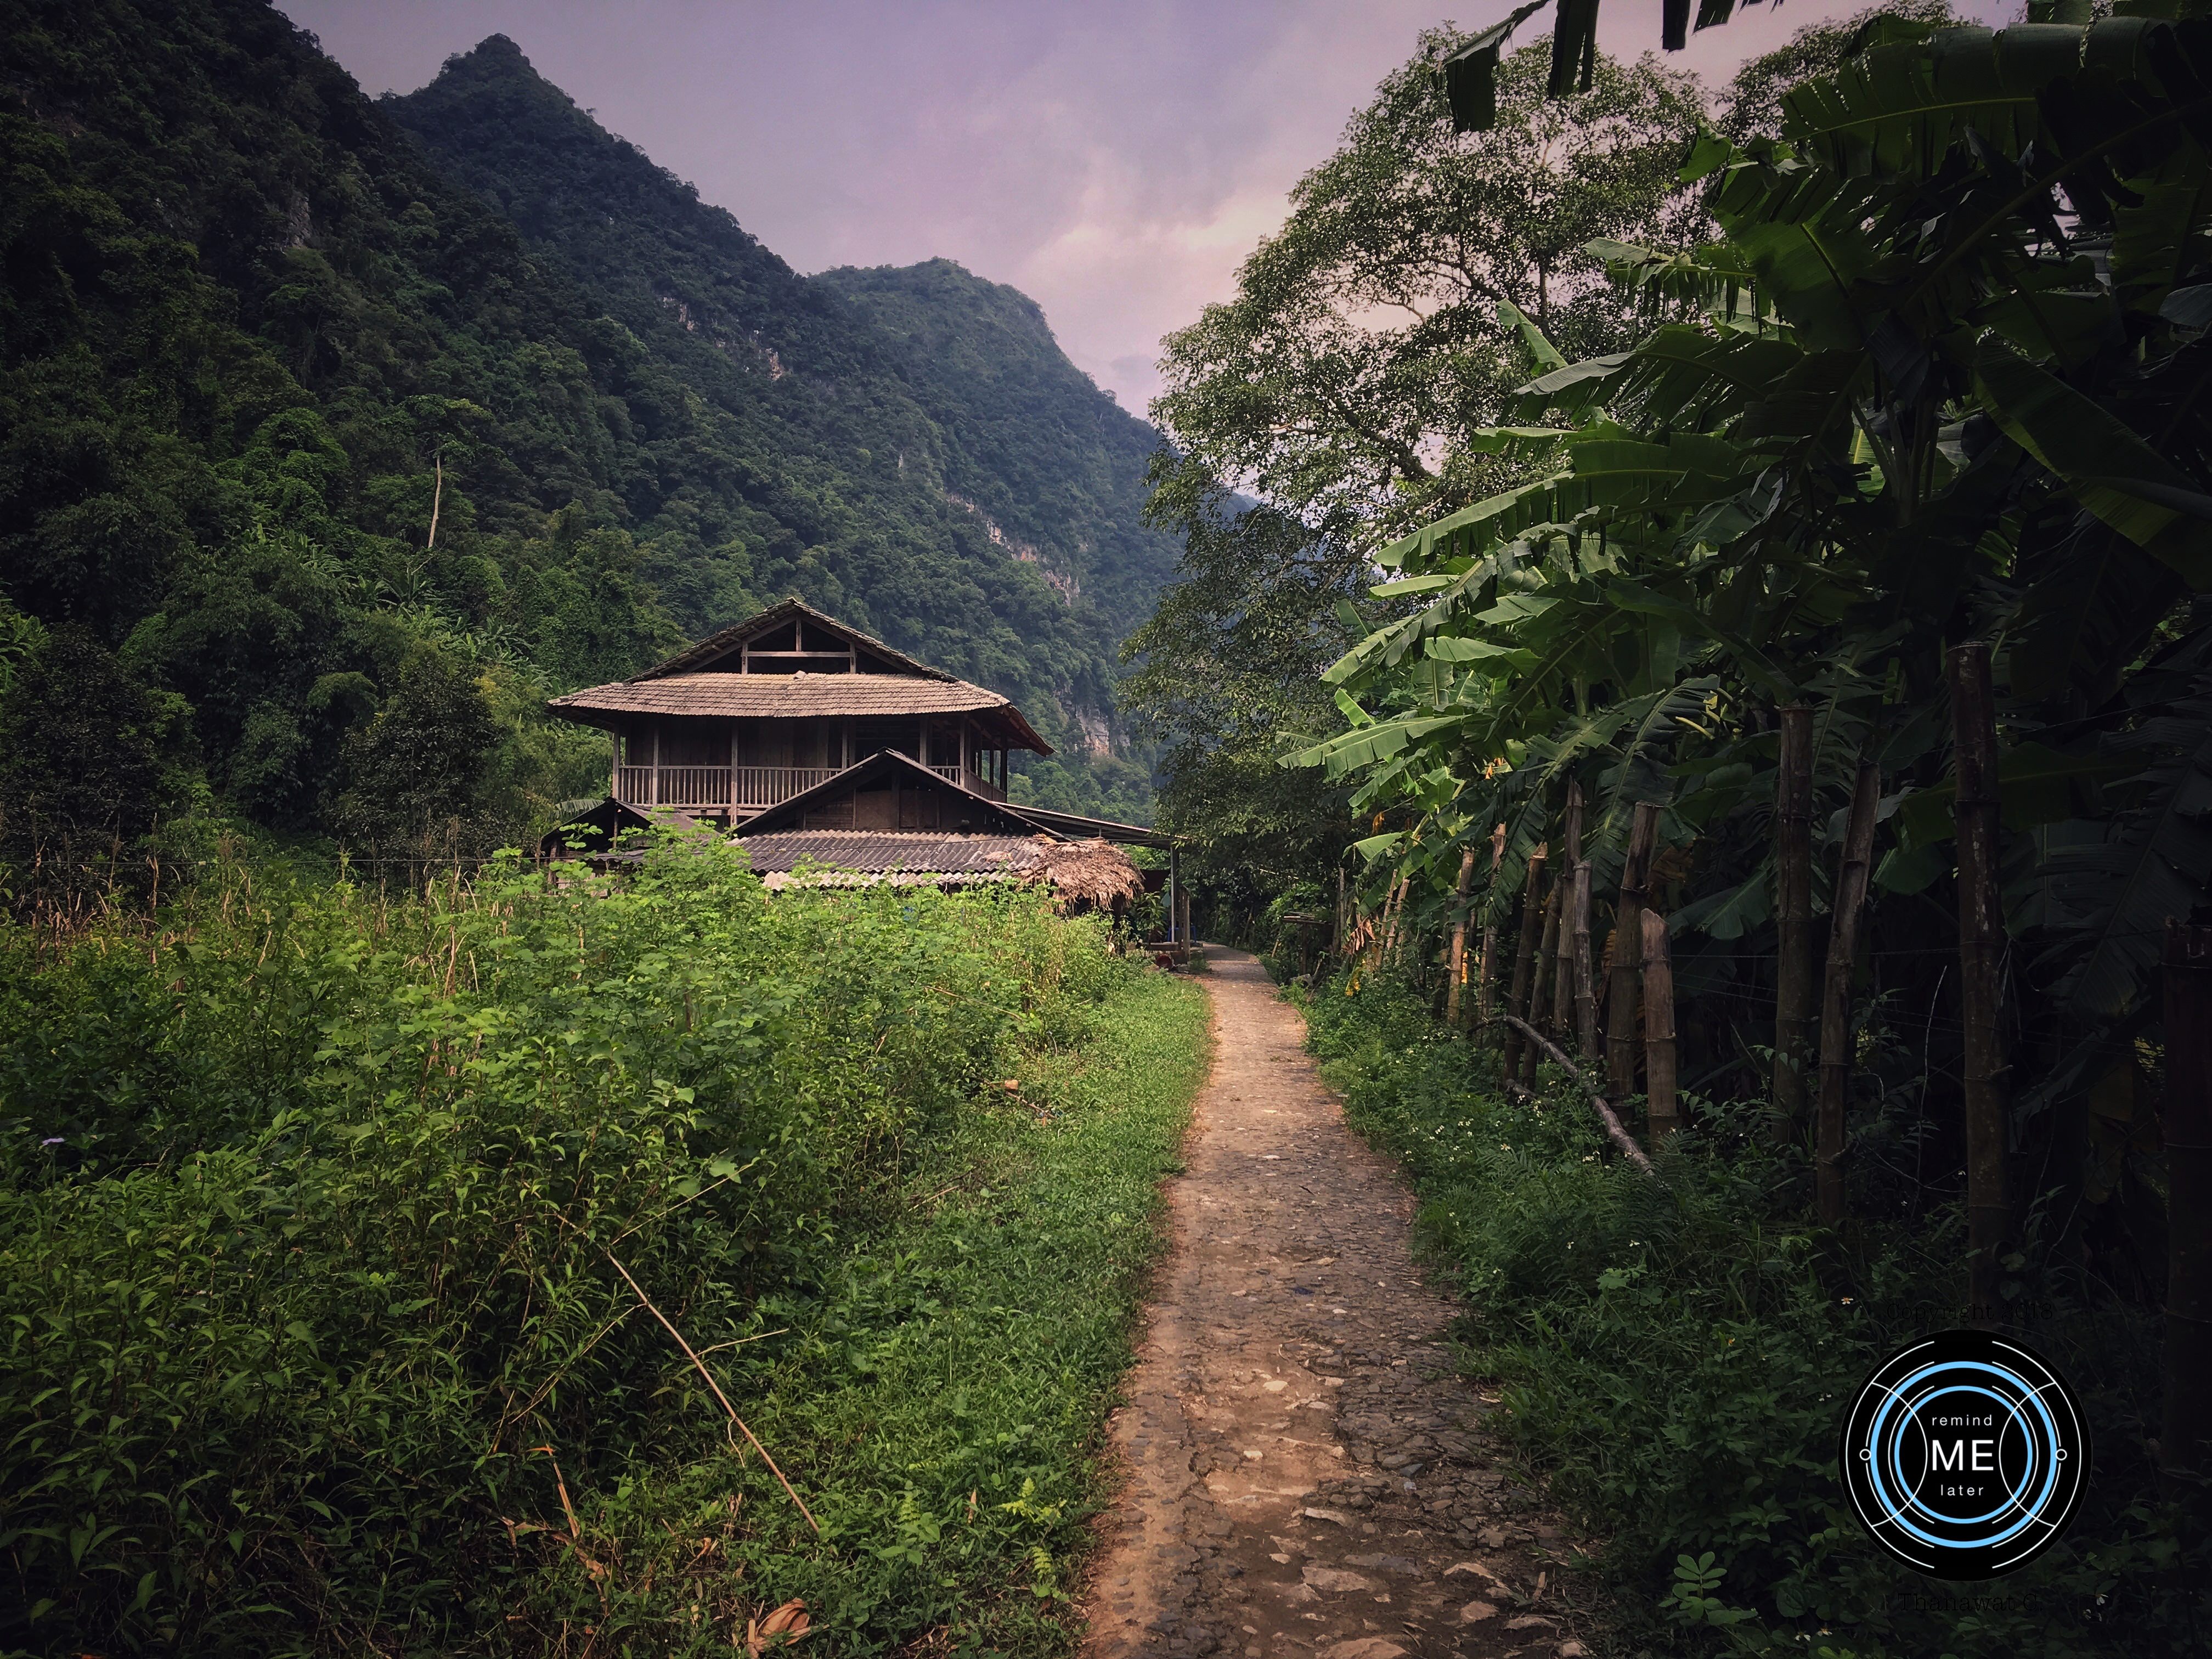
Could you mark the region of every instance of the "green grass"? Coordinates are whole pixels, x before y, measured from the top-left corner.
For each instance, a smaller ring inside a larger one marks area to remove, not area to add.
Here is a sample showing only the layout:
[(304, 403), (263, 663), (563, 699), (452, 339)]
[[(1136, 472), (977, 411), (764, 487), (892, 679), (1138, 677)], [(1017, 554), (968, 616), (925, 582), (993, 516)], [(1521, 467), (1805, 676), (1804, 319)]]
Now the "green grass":
[[(1162, 1238), (1159, 1182), (1173, 1170), (1208, 1055), (1205, 996), (1188, 981), (1152, 973), (1121, 981), (1101, 1006), (1084, 1041), (1023, 1058), (1018, 1096), (994, 1089), (909, 1183), (909, 1212), (842, 1266), (836, 1289), (804, 1319), (755, 1401), (750, 1420), (824, 1524), (819, 1545), (780, 1516), (764, 1539), (733, 1527), (729, 1547), (748, 1572), (720, 1585), (739, 1602), (805, 1598), (816, 1620), (809, 1650), (861, 1652), (927, 1639), (930, 1651), (1066, 1652), (1074, 1637), (1066, 1602), (1103, 1492), (1097, 1456), (1106, 1414), (1129, 1358), (1133, 1322)], [(723, 1521), (728, 1470), (709, 1459), (685, 1472), (679, 1495), (695, 1504), (700, 1531), (668, 1544), (652, 1534), (677, 1492), (658, 1494), (642, 1525), (611, 1495), (585, 1524), (623, 1540), (623, 1583), (643, 1615), (665, 1597), (640, 1589), (655, 1565), (671, 1571)], [(784, 1506), (752, 1479), (750, 1505)]]
[[(769, 897), (736, 857), (675, 845), (604, 896), (510, 865), (403, 896), (234, 865), (210, 871), (150, 922), (118, 913), (68, 934), (0, 925), (0, 1654), (728, 1654), (755, 1620), (793, 1598), (808, 1604), (807, 1652), (1061, 1651), (1073, 1641), (1066, 1593), (1099, 1491), (1094, 1458), (1158, 1234), (1157, 1182), (1173, 1164), (1206, 1055), (1204, 994), (1113, 952), (1101, 921), (1059, 920), (1042, 894), (895, 890)], [(625, 1275), (680, 1329), (819, 1518), (809, 1525)]]
[(1341, 979), (1303, 995), (1312, 1044), (1356, 1128), (1402, 1162), (1419, 1199), (1419, 1243), (1467, 1298), (1458, 1334), (1464, 1368), (1502, 1390), (1501, 1426), (1567, 1509), (1607, 1544), (1596, 1569), (1621, 1653), (1806, 1655), (1814, 1659), (2082, 1659), (2212, 1651), (2212, 1603), (2203, 1596), (2205, 1548), (2159, 1500), (2143, 1443), (2157, 1421), (2156, 1333), (2146, 1310), (2099, 1297), (2057, 1262), (2032, 1271), (2014, 1316), (2026, 1338), (2058, 1363), (2086, 1399), (2099, 1463), (2091, 1494), (2066, 1541), (1998, 1583), (1954, 1586), (1920, 1577), (1878, 1553), (1847, 1512), (1835, 1469), (1838, 1413), (1880, 1357), (1919, 1335), (1957, 1323), (1964, 1289), (1955, 1212), (1911, 1223), (1863, 1220), (1840, 1237), (1805, 1218), (1802, 1155), (1765, 1146), (1762, 1103), (1687, 1102), (1692, 1127), (1657, 1153), (1656, 1182), (1613, 1156), (1586, 1102), (1554, 1076), (1534, 1102), (1503, 1097), (1494, 1054), (1442, 1027), (1421, 995), (1385, 976), (1347, 996)]

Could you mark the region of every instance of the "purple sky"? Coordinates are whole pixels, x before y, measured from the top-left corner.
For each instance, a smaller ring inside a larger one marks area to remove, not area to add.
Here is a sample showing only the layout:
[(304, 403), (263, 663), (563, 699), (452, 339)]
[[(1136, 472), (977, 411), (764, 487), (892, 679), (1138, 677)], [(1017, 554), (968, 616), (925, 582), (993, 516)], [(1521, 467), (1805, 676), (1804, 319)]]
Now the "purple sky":
[[(904, 264), (941, 255), (1036, 298), (1070, 357), (1136, 411), (1157, 392), (1157, 341), (1232, 290), (1235, 270), (1258, 240), (1279, 225), (1291, 185), (1331, 152), (1346, 119), (1390, 69), (1411, 55), (1419, 30), (1449, 16), (1473, 26), (1504, 15), (1506, 0), (790, 0), (779, 5), (724, 0), (276, 0), (372, 93), (412, 90), (434, 77), (442, 60), (496, 32), (509, 35), (544, 76), (805, 272), (840, 264)], [(1738, 64), (1820, 17), (1861, 10), (1867, 0), (1793, 0), (1742, 12), (1671, 59), (1717, 85)], [(1659, 0), (1613, 0), (1604, 9), (1601, 43), (1620, 57), (1656, 46)], [(1960, 7), (1995, 21), (2018, 10), (2014, 0), (1967, 0)]]

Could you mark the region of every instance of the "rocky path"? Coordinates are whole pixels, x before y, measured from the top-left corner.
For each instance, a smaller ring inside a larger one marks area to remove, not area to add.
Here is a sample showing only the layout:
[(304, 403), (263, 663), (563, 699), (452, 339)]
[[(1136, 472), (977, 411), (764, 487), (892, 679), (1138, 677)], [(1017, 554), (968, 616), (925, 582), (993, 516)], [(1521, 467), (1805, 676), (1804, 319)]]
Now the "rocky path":
[(1485, 1400), (1451, 1372), (1442, 1333), (1454, 1309), (1417, 1277), (1407, 1242), (1413, 1201), (1391, 1168), (1348, 1129), (1302, 1048), (1304, 1026), (1250, 956), (1208, 948), (1218, 1059), (1198, 1105), (1185, 1174), (1169, 1187), (1173, 1243), (1113, 1444), (1127, 1474), (1086, 1601), (1091, 1659), (1224, 1654), (1251, 1659), (1320, 1654), (1328, 1659), (1423, 1659), (1448, 1654), (1572, 1659), (1586, 1651), (1547, 1595), (1565, 1543), (1553, 1516), (1486, 1452)]

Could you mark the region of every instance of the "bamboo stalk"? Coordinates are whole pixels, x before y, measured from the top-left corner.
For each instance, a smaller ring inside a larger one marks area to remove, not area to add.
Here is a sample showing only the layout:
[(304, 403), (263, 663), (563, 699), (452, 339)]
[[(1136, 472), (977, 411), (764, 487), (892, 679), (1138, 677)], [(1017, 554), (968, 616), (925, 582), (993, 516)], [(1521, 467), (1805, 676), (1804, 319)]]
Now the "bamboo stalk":
[[(1571, 886), (1565, 869), (1552, 884), (1552, 890), (1545, 908), (1545, 921), (1528, 1019), (1531, 1025), (1541, 1030), (1547, 1026), (1557, 981), (1558, 949), (1563, 902)], [(1523, 1078), (1533, 1085), (1536, 1076), (1537, 1060), (1533, 1048), (1524, 1057)]]
[(817, 1534), (821, 1531), (820, 1525), (762, 1443), (736, 1412), (716, 1380), (680, 1332), (653, 1304), (622, 1262), (609, 1251), (602, 1251), (647, 1309), (674, 1340), (712, 1391), (731, 1420), (763, 1457), (790, 1498)]
[(1954, 720), (1961, 994), (1964, 1030), (1963, 1076), (1966, 1152), (1970, 1322), (1987, 1329), (1998, 1322), (2001, 1258), (2012, 1226), (2006, 1182), (2008, 1069), (2000, 1024), (2002, 960), (2006, 941), (1997, 868), (1999, 817), (1994, 697), (1987, 644), (1968, 641), (1948, 653)]
[[(1508, 1011), (1516, 1019), (1524, 1017), (1528, 1011), (1533, 966), (1539, 929), (1543, 872), (1547, 857), (1546, 847), (1540, 843), (1532, 854), (1525, 867), (1521, 918), (1516, 937), (1514, 966), (1508, 990)], [(1523, 1043), (1518, 1030), (1509, 1024), (1502, 1059), (1502, 1073), (1508, 1079), (1517, 1077)]]
[(2163, 1030), (2166, 1086), (2163, 1128), (2168, 1179), (2168, 1267), (2165, 1322), (2164, 1400), (2159, 1462), (2167, 1494), (2179, 1501), (2205, 1492), (2212, 1476), (2212, 1393), (2205, 1381), (2212, 1373), (2212, 925), (2168, 921), (2163, 959)]
[(1644, 1012), (1648, 1137), (1654, 1145), (1681, 1127), (1677, 1097), (1677, 1049), (1674, 1021), (1674, 997), (1668, 923), (1662, 915), (1647, 908), (1639, 912)]
[(1506, 1021), (1554, 1060), (1592, 1102), (1607, 1130), (1607, 1135), (1638, 1167), (1648, 1174), (1656, 1173), (1646, 1154), (1629, 1133), (1602, 1094), (1599, 1093), (1566, 1054), (1529, 1024), (1508, 1014)]
[(1576, 1027), (1579, 1049), (1585, 1061), (1595, 1066), (1600, 1059), (1590, 924), (1592, 870), (1587, 859), (1576, 865), (1571, 899), (1572, 930), (1571, 950), (1574, 971)]
[(1778, 941), (1775, 1057), (1771, 1091), (1774, 1115), (1769, 1130), (1776, 1144), (1787, 1143), (1802, 1133), (1807, 1103), (1814, 998), (1812, 886), (1813, 711), (1801, 704), (1780, 710), (1780, 750), (1776, 810), (1776, 904)]
[(1445, 1023), (1456, 1031), (1461, 1023), (1462, 989), (1466, 976), (1466, 944), (1468, 916), (1467, 902), (1475, 862), (1475, 849), (1470, 845), (1464, 848), (1455, 885), (1454, 917), (1451, 934)]
[(1646, 904), (1649, 865), (1655, 846), (1660, 805), (1649, 801), (1636, 804), (1623, 871), (1608, 975), (1607, 1039), (1609, 1087), (1616, 1099), (1635, 1092), (1637, 1062), (1636, 1029), (1638, 975), (1642, 937), (1641, 919)]
[(1582, 862), (1583, 796), (1578, 782), (1569, 782), (1565, 817), (1565, 857), (1559, 884), (1560, 893), (1559, 931), (1557, 940), (1555, 978), (1551, 1011), (1551, 1028), (1564, 1039), (1571, 1035), (1575, 999), (1572, 880)]
[(1821, 1009), (1820, 1081), (1816, 1140), (1816, 1193), (1819, 1218), (1825, 1224), (1838, 1225), (1844, 1218), (1844, 1158), (1852, 1054), (1850, 1015), (1858, 927), (1865, 902), (1880, 788), (1880, 770), (1872, 760), (1862, 760), (1856, 776), (1835, 895)]
[[(1476, 1018), (1479, 1030), (1490, 1023), (1497, 965), (1498, 928), (1494, 920), (1486, 920), (1482, 927), (1476, 976)], [(1485, 908), (1486, 915), (1493, 915), (1497, 872), (1501, 866), (1507, 828), (1502, 821), (1494, 827), (1491, 840), (1490, 883)]]

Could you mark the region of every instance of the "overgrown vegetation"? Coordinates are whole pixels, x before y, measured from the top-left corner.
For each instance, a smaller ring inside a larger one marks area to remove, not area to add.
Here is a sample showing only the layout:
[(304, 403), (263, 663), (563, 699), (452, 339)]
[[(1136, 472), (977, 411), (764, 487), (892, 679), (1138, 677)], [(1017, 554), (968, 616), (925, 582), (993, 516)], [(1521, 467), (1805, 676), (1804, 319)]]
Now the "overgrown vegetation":
[[(1496, 1055), (1434, 1020), (1429, 998), (1401, 978), (1340, 975), (1300, 998), (1325, 1074), (1361, 1131), (1403, 1159), (1420, 1200), (1421, 1243), (1468, 1298), (1458, 1333), (1463, 1365), (1503, 1389), (1505, 1431), (1604, 1543), (1596, 1569), (1620, 1638), (1649, 1650), (1825, 1655), (1830, 1659), (2191, 1655), (2212, 1640), (2203, 1538), (2185, 1547), (2175, 1512), (2143, 1501), (2154, 1474), (2143, 1447), (2159, 1412), (2152, 1310), (2113, 1297), (2080, 1262), (2041, 1261), (2015, 1307), (2017, 1329), (2062, 1365), (2087, 1403), (2100, 1465), (2090, 1503), (2063, 1546), (1995, 1584), (1948, 1585), (1899, 1566), (1850, 1519), (1834, 1469), (1839, 1407), (1881, 1356), (1905, 1341), (1954, 1322), (1964, 1291), (1960, 1211), (1873, 1224), (1844, 1239), (1809, 1225), (1790, 1195), (1804, 1177), (1802, 1152), (1767, 1145), (1755, 1106), (1698, 1099), (1689, 1128), (1656, 1152), (1657, 1182), (1605, 1155), (1605, 1137), (1584, 1101), (1549, 1068), (1537, 1097), (1516, 1103), (1500, 1091)], [(1899, 1101), (1884, 1127), (1909, 1133), (1910, 1104)]]
[[(1109, 952), (1100, 925), (1056, 921), (1042, 896), (908, 890), (767, 898), (733, 854), (690, 845), (663, 851), (622, 891), (554, 886), (519, 864), (401, 893), (226, 863), (146, 924), (118, 915), (72, 932), (0, 930), (0, 1647), (33, 1652), (726, 1652), (775, 1607), (805, 1599), (811, 1651), (878, 1652), (918, 1640), (1028, 1652), (1065, 1646), (1064, 1595), (1095, 1492), (1087, 1456), (1121, 1365), (1156, 1207), (1204, 1060), (1200, 994)], [(638, 1293), (678, 1328), (820, 1523), (811, 1526)]]

